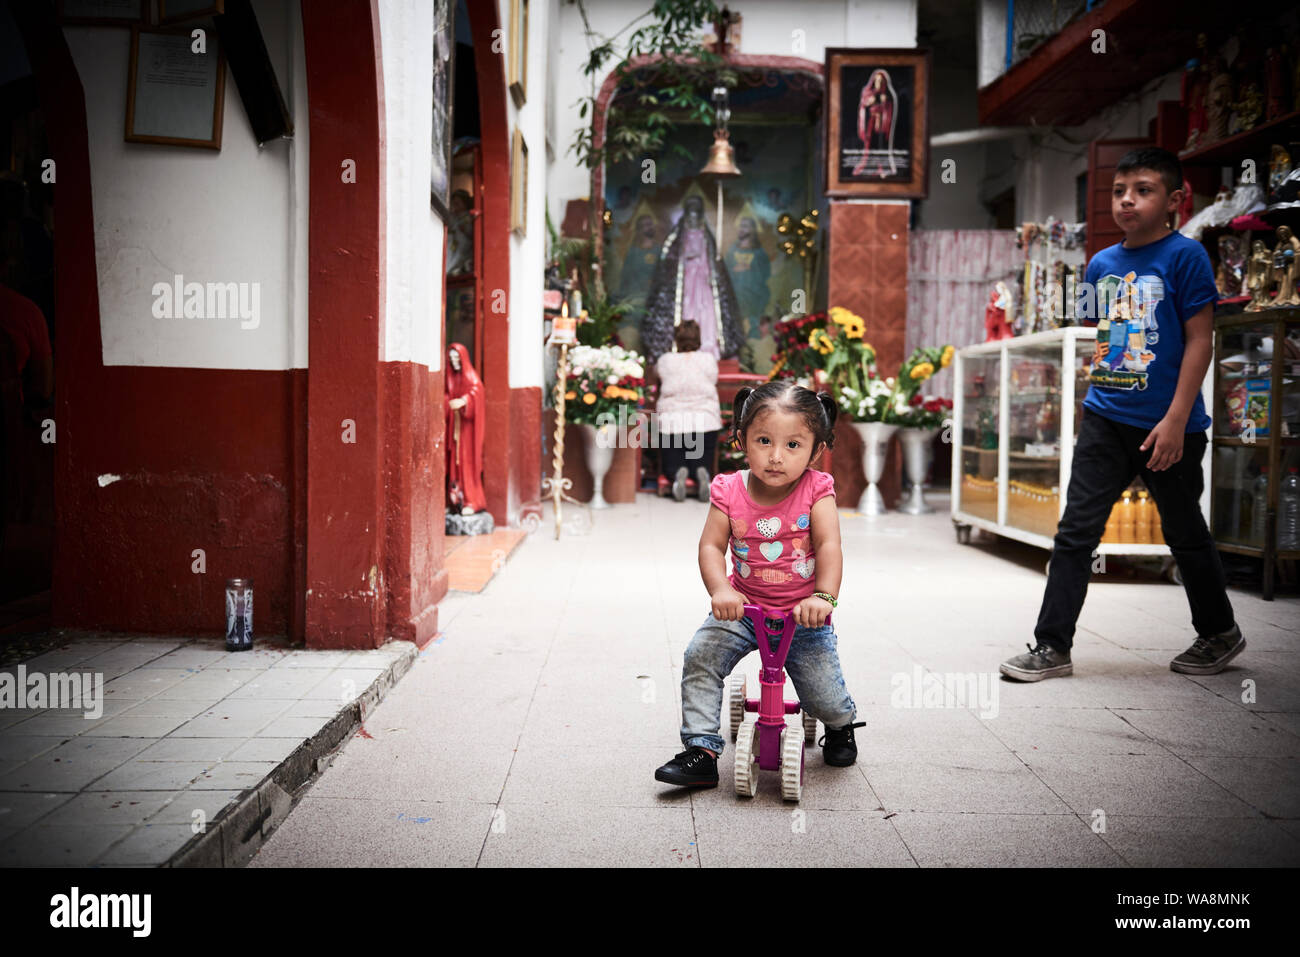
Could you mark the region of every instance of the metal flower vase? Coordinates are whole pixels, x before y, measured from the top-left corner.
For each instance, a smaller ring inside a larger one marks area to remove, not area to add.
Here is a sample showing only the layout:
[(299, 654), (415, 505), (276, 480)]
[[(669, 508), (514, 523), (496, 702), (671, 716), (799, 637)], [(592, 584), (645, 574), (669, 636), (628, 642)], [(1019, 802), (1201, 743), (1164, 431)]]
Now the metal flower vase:
[(911, 494), (908, 500), (900, 506), (899, 511), (914, 515), (924, 514), (933, 512), (934, 508), (925, 502), (923, 495), (923, 484), (929, 471), (933, 456), (933, 440), (938, 428), (923, 428), (907, 427), (900, 430), (899, 437), (902, 450), (904, 471), (911, 484)]
[(613, 462), (617, 441), (617, 429), (611, 424), (597, 426), (581, 423), (585, 461), (593, 481), (593, 490), (590, 506), (595, 509), (602, 509), (610, 507), (603, 494), (603, 482)]
[(882, 475), (892, 437), (899, 427), (895, 425), (878, 422), (856, 422), (852, 424), (863, 440), (863, 461), (864, 471), (868, 484), (858, 503), (857, 510), (867, 516), (878, 516), (888, 511), (877, 485)]

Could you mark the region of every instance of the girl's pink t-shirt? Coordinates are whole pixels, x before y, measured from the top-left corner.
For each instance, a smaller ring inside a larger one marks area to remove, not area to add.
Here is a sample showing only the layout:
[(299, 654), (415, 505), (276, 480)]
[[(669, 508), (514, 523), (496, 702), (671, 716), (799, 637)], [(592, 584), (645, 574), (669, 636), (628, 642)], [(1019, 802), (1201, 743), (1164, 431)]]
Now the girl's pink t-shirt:
[(773, 609), (788, 610), (815, 591), (815, 559), (811, 533), (812, 505), (823, 497), (835, 495), (833, 479), (829, 474), (810, 468), (805, 471), (789, 495), (776, 506), (760, 507), (750, 498), (746, 486), (749, 470), (719, 474), (713, 478), (710, 488), (710, 501), (729, 517), (731, 529), (729, 549), (732, 560), (731, 585), (751, 602)]

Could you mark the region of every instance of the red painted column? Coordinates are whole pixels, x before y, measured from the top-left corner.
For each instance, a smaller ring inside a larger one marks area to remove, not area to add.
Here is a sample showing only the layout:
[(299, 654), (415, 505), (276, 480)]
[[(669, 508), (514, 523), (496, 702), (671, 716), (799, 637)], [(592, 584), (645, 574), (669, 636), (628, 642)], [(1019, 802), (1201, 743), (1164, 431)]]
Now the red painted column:
[[(302, 0), (302, 11), (310, 117), (309, 296), (309, 361), (307, 399), (306, 638), (311, 648), (374, 647), (386, 639), (385, 594), (382, 383), (379, 359), (382, 330), (384, 173), (382, 97), (377, 10), (371, 0)], [(355, 183), (343, 182), (344, 162), (355, 162)]]
[[(841, 306), (864, 318), (866, 340), (876, 349), (877, 366), (883, 376), (895, 375), (903, 359), (906, 322), (910, 203), (860, 203), (831, 201), (828, 232), (828, 306)], [(866, 484), (861, 465), (861, 442), (851, 427), (837, 428), (833, 462), (839, 500), (846, 505), (856, 502)], [(892, 446), (880, 487), (887, 503), (892, 506), (900, 490), (900, 460), (896, 446)]]
[[(509, 48), (493, 35), (501, 26), (496, 2), (467, 3), (474, 48), (479, 102), (483, 172), (483, 250), (478, 321), (482, 324), (484, 349), (479, 371), (484, 383), (487, 425), (484, 455), (484, 486), (488, 509), (499, 527), (508, 524), (512, 505), (510, 483), (513, 462), (518, 460), (521, 438), (513, 434), (509, 377), (510, 265), (510, 230), (509, 215), (511, 139), (508, 121), (504, 51)], [(541, 144), (532, 144), (531, 149), (541, 149)]]

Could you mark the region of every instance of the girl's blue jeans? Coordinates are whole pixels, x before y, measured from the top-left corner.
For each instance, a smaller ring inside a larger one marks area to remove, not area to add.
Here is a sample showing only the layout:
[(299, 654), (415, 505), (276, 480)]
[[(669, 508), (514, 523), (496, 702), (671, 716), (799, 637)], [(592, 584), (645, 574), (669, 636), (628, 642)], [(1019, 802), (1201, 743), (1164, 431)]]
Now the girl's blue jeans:
[[(683, 722), (680, 737), (685, 747), (700, 746), (722, 755), (726, 743), (719, 733), (721, 709), (725, 680), (743, 657), (758, 650), (753, 623), (746, 616), (737, 621), (722, 621), (709, 614), (694, 636), (684, 655), (682, 683)], [(846, 687), (837, 651), (837, 638), (831, 625), (814, 628), (797, 626), (784, 667), (793, 683), (802, 708), (829, 727), (842, 727), (854, 722), (856, 706)], [(757, 688), (749, 688), (752, 697), (757, 697)]]

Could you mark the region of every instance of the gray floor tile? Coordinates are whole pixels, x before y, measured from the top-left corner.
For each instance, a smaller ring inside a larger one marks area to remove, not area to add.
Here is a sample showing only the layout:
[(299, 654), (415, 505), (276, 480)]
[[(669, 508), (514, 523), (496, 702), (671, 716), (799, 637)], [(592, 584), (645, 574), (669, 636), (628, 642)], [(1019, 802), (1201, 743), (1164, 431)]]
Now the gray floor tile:
[(1123, 867), (1124, 860), (1074, 814), (1050, 814), (901, 812), (889, 819), (920, 867)]
[(1227, 790), (1269, 817), (1300, 819), (1300, 760), (1292, 758), (1270, 758), (1231, 756), (1195, 756), (1186, 758), (1188, 763)]
[(1106, 815), (1179, 816), (1202, 818), (1258, 818), (1258, 812), (1176, 756), (1155, 754), (1114, 755), (1098, 754), (1031, 754), (1022, 756), (1033, 772), (1078, 814), (1091, 821), (1094, 810), (1100, 810)]
[(907, 756), (881, 760), (860, 757), (858, 764), (874, 792), (890, 811), (929, 811), (983, 814), (1067, 814), (1071, 809), (1027, 768), (1018, 756), (1008, 752), (937, 751), (913, 753)]
[(131, 865), (162, 866), (194, 836), (190, 826), (182, 824), (143, 824), (97, 858), (94, 864), (100, 867), (113, 867)]
[(214, 763), (209, 762), (191, 761), (142, 761), (137, 759), (129, 762), (95, 781), (94, 787), (101, 790), (178, 791), (185, 789)]
[(92, 825), (49, 827), (38, 824), (21, 831), (0, 845), (0, 867), (85, 867), (112, 845), (127, 836), (134, 828), (130, 826), (105, 827)]
[(1170, 751), (1182, 755), (1218, 755), (1300, 757), (1300, 738), (1248, 712), (1192, 711), (1118, 711), (1114, 713)]
[(147, 739), (80, 737), (42, 754), (0, 777), (0, 790), (65, 791), (78, 791), (123, 764), (148, 745)]
[(75, 795), (68, 793), (53, 793), (0, 791), (0, 826), (20, 830), (38, 821), (73, 799)]
[(702, 867), (809, 867), (820, 868), (857, 867), (915, 867), (915, 863), (893, 825), (879, 812), (807, 808), (803, 806), (757, 807), (733, 798), (732, 803), (694, 808), (698, 847), (678, 848), (677, 853), (695, 854)]
[(1108, 816), (1103, 839), (1133, 867), (1300, 867), (1300, 840), (1274, 821), (1255, 819), (1200, 818), (1193, 816), (1177, 818), (1120, 815)]
[(194, 825), (204, 828), (214, 822), (224, 808), (238, 799), (244, 791), (229, 789), (188, 788), (168, 794), (168, 803), (148, 819), (148, 823), (155, 825), (184, 825), (188, 827)]
[(156, 791), (119, 791), (85, 791), (65, 803), (41, 820), (41, 826), (84, 826), (111, 827), (139, 825), (160, 811), (170, 798), (169, 793)]
[(235, 789), (242, 790), (255, 787), (277, 767), (278, 761), (235, 761), (225, 760), (209, 767), (195, 779), (189, 788), (193, 790), (224, 790)]
[(605, 867), (698, 867), (690, 845), (696, 838), (689, 805), (651, 808), (550, 805), (538, 806), (517, 805), (498, 809), (490, 818), (480, 866)]
[(310, 792), (277, 830), (247, 866), (258, 867), (474, 867), (494, 817), (493, 805), (459, 801), (436, 802), (387, 798), (380, 800), (365, 798), (339, 799), (322, 797)]
[(986, 722), (988, 729), (1011, 750), (1023, 756), (1037, 754), (1167, 754), (1166, 748), (1110, 710), (1084, 709), (1008, 708), (1004, 707), (997, 718)]

